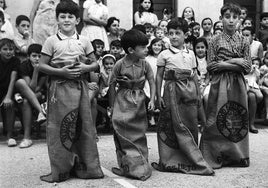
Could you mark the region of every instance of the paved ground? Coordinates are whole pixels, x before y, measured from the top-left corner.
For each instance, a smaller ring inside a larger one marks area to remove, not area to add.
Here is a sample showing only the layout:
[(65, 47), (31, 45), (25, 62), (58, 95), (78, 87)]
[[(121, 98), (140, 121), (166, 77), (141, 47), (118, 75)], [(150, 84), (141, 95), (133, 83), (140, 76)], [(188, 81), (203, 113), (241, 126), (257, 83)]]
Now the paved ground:
[[(100, 135), (98, 145), (101, 163), (105, 174), (105, 178), (100, 180), (88, 180), (72, 179), (62, 183), (56, 184), (49, 184), (39, 180), (39, 176), (46, 174), (50, 171), (46, 144), (44, 139), (34, 140), (34, 145), (27, 149), (21, 149), (17, 147), (11, 148), (7, 147), (3, 136), (0, 136), (0, 188), (31, 188), (48, 187), (71, 188), (99, 187), (103, 188), (110, 187), (117, 188), (124, 187), (131, 188), (140, 187), (144, 188), (148, 187), (175, 188), (181, 187), (192, 188), (208, 187), (219, 188), (223, 187), (227, 188), (234, 187), (268, 187), (268, 125), (259, 125), (260, 130), (259, 134), (250, 134), (250, 153), (251, 165), (247, 168), (224, 168), (216, 171), (215, 176), (211, 177), (204, 176), (188, 175), (177, 173), (161, 173), (154, 170), (151, 178), (144, 182), (140, 181), (127, 179), (113, 175), (110, 170), (114, 166), (116, 165), (116, 159), (113, 139), (111, 135)], [(149, 150), (150, 153), (149, 158), (150, 162), (158, 161), (156, 133), (151, 132), (147, 134)]]

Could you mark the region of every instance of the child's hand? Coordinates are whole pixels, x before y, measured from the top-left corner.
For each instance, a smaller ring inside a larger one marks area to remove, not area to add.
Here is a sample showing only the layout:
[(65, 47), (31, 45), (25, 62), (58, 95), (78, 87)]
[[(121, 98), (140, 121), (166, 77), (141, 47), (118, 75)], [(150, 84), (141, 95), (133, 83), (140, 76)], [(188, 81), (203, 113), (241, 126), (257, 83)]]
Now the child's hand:
[(148, 109), (149, 111), (153, 111), (155, 107), (154, 102), (152, 99), (148, 104)]
[(12, 106), (13, 105), (13, 101), (9, 98), (7, 97), (6, 96), (0, 105), (1, 106), (5, 107), (3, 108), (8, 108)]
[(75, 65), (67, 65), (61, 68), (62, 74), (62, 76), (68, 79), (75, 79), (80, 77), (81, 75), (81, 70), (80, 68), (76, 68)]
[(161, 96), (161, 98), (157, 100), (158, 104), (158, 106), (157, 106), (159, 110), (164, 110), (162, 109), (166, 108), (164, 101), (162, 98)]
[(76, 68), (80, 70), (81, 74), (85, 74), (84, 73), (88, 72), (88, 66), (86, 64), (79, 62), (80, 63), (76, 63), (74, 66), (74, 68)]

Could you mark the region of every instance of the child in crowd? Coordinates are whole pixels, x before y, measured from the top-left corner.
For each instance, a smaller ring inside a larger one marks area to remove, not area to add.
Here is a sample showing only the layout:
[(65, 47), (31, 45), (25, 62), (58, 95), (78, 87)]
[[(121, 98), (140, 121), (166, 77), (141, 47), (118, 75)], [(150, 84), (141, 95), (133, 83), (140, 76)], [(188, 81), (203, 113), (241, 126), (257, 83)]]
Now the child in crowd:
[(254, 125), (255, 117), (257, 108), (257, 104), (262, 101), (263, 97), (262, 93), (258, 84), (260, 79), (260, 73), (259, 69), (261, 61), (262, 60), (258, 57), (256, 57), (252, 59), (252, 65), (251, 70), (246, 76), (245, 74), (245, 79), (247, 84), (248, 98), (249, 120), (249, 131), (253, 133), (258, 133), (258, 131)]
[(213, 22), (211, 18), (204, 18), (201, 23), (201, 24), (203, 31), (203, 36), (201, 37), (204, 37), (209, 42), (213, 36), (212, 32)]
[[(160, 109), (160, 115), (158, 123), (158, 132), (157, 136), (158, 140), (159, 156), (159, 163), (152, 163), (153, 168), (160, 171), (177, 172), (192, 174), (207, 175), (211, 175), (214, 173), (211, 167), (207, 164), (198, 148), (198, 109), (201, 103), (196, 75), (194, 70), (196, 67), (195, 55), (192, 51), (185, 48), (184, 43), (185, 34), (188, 30), (188, 25), (185, 19), (181, 18), (175, 18), (170, 21), (167, 26), (171, 44), (170, 48), (163, 51), (159, 54), (157, 62), (157, 72), (156, 79), (158, 108)], [(162, 80), (165, 79), (164, 92), (163, 98), (161, 94)]]
[[(58, 33), (48, 38), (44, 44), (40, 61), (40, 70), (50, 76), (50, 81), (48, 91), (47, 135), (48, 152), (51, 166), (51, 173), (40, 177), (42, 181), (51, 182), (60, 182), (69, 179), (71, 175), (84, 179), (92, 179), (103, 178), (103, 174), (100, 165), (96, 142), (96, 129), (93, 123), (91, 104), (92, 98), (90, 93), (95, 92), (88, 87), (87, 75), (98, 68), (91, 43), (88, 38), (81, 36), (76, 33), (76, 26), (79, 22), (79, 8), (77, 4), (72, 1), (61, 1), (56, 8), (56, 18), (58, 23), (59, 29)], [(65, 25), (67, 19), (69, 24)]]
[(182, 18), (186, 20), (188, 24), (188, 26), (191, 22), (195, 22), (195, 16), (193, 8), (189, 7), (185, 7), (182, 13)]
[(264, 55), (263, 60), (263, 64), (260, 68), (260, 72), (261, 76), (262, 77), (268, 73), (268, 53), (267, 51)]
[(192, 35), (196, 38), (200, 37), (200, 24), (197, 22), (192, 22), (191, 24), (190, 22), (189, 29), (190, 27), (191, 35)]
[(145, 27), (146, 35), (149, 41), (149, 44), (155, 37), (155, 28), (152, 24), (148, 23), (145, 23), (144, 25)]
[(162, 28), (164, 31), (165, 37), (167, 34), (167, 27), (168, 21), (164, 20), (160, 20), (158, 24), (158, 27)]
[(164, 47), (167, 48), (169, 48), (170, 42), (168, 38), (169, 37), (166, 37), (163, 29), (159, 27), (158, 26), (155, 30), (155, 37), (161, 39)]
[(46, 83), (46, 75), (39, 73), (39, 59), (41, 54), (41, 50), (42, 46), (39, 44), (31, 44), (28, 49), (28, 59), (20, 64), (19, 71), (19, 79), (15, 82), (16, 91), (20, 93), (23, 97), (23, 101), (19, 105), (22, 115), (22, 124), (24, 127), (24, 138), (18, 147), (22, 148), (26, 148), (32, 145), (31, 135), (32, 117), (32, 108), (38, 111), (37, 123), (40, 124), (46, 120), (46, 118), (42, 110), (41, 106), (39, 102), (41, 100), (45, 101), (45, 97), (46, 91), (44, 86)]
[(97, 62), (101, 67), (101, 57), (103, 56), (104, 52), (104, 43), (103, 41), (99, 39), (96, 39), (92, 41), (92, 45), (94, 50), (94, 54), (97, 60)]
[(11, 23), (11, 20), (10, 15), (5, 12), (5, 10), (7, 7), (6, 0), (1, 0), (0, 3), (0, 11), (3, 12), (4, 16), (4, 20), (3, 25), (1, 28), (1, 31), (4, 31), (8, 37), (6, 37), (13, 40), (14, 38), (14, 32), (13, 27)]
[[(160, 53), (164, 48), (163, 44), (160, 38), (156, 38), (152, 40), (148, 48), (148, 55), (145, 59), (150, 65), (152, 69), (154, 74), (154, 78), (156, 77), (157, 69), (157, 58)], [(147, 80), (145, 83), (144, 90), (146, 97), (146, 101), (148, 101), (147, 103), (149, 102), (150, 98), (150, 88), (149, 83)], [(149, 126), (154, 126), (156, 125), (155, 120), (154, 113), (152, 112), (148, 112), (149, 124)]]
[(248, 39), (237, 33), (235, 25), (239, 22), (240, 8), (237, 4), (227, 3), (221, 9), (221, 14), (224, 31), (221, 35), (213, 37), (208, 49), (208, 64), (207, 69), (212, 77), (207, 110), (207, 124), (202, 134), (200, 146), (201, 150), (206, 161), (214, 168), (220, 168), (224, 166), (232, 166), (245, 167), (249, 166), (249, 157), (248, 116), (247, 93), (245, 85), (245, 80), (243, 74), (249, 73), (251, 68), (250, 47)]
[(216, 36), (222, 34), (223, 30), (224, 29), (219, 28), (215, 28), (213, 31), (213, 35), (215, 36), (216, 34)]
[(246, 27), (253, 27), (254, 29), (253, 19), (251, 17), (247, 17), (243, 20), (242, 25), (242, 29)]
[(155, 27), (158, 23), (158, 18), (156, 14), (154, 12), (154, 5), (153, 0), (140, 0), (140, 2), (138, 10), (134, 15), (134, 19), (135, 25), (140, 24), (144, 25), (145, 23), (149, 23)]
[[(112, 111), (112, 122), (114, 130), (114, 138), (116, 149), (117, 159), (119, 168), (112, 168), (112, 172), (118, 175), (129, 177), (141, 180), (145, 180), (150, 177), (152, 171), (148, 163), (148, 150), (146, 137), (145, 133), (148, 125), (146, 112), (145, 99), (146, 97), (143, 90), (145, 81), (148, 80), (150, 87), (150, 100), (148, 104), (148, 111), (154, 110), (155, 88), (154, 77), (153, 72), (148, 62), (144, 60), (147, 54), (148, 39), (146, 35), (135, 29), (133, 29), (128, 31), (122, 36), (121, 41), (122, 46), (127, 55), (116, 63), (113, 69), (110, 81), (110, 96), (109, 100)], [(115, 94), (115, 88), (116, 84), (120, 85)]]
[(173, 16), (173, 9), (170, 7), (166, 7), (162, 9), (162, 13), (163, 17), (162, 20), (164, 20), (168, 22), (170, 21)]
[(251, 58), (257, 58), (262, 59), (263, 57), (263, 46), (261, 42), (254, 40), (253, 39), (255, 34), (254, 29), (255, 28), (249, 27), (245, 27), (242, 29), (242, 33), (244, 37), (248, 38), (248, 39), (250, 43), (250, 48)]
[(260, 88), (263, 94), (264, 100), (265, 105), (266, 115), (265, 119), (268, 120), (268, 52), (266, 52), (263, 59), (264, 66), (263, 64), (260, 68), (261, 79), (260, 80)]
[(2, 29), (5, 22), (5, 19), (4, 14), (1, 10), (0, 12), (0, 31), (1, 29), (0, 35), (0, 39), (4, 38), (8, 38), (13, 39), (14, 37), (15, 36), (10, 36), (8, 32), (7, 32)]
[(30, 35), (30, 20), (27, 16), (23, 15), (19, 15), (16, 19), (16, 27), (18, 32), (17, 32), (15, 36), (14, 41), (18, 50), (17, 54), (16, 52), (17, 58), (18, 56), (21, 61), (21, 62), (27, 59), (27, 53), (29, 45), (30, 45), (35, 42), (34, 41)]
[(239, 21), (236, 27), (237, 27), (237, 31), (242, 32), (243, 27), (243, 23), (245, 20), (248, 14), (248, 11), (246, 7), (241, 7), (241, 14), (239, 16)]
[(118, 18), (114, 17), (110, 17), (107, 22), (106, 28), (107, 34), (109, 44), (110, 46), (110, 43), (114, 40), (120, 39), (119, 37), (119, 33), (118, 33), (120, 21)]
[(260, 25), (259, 36), (258, 34), (260, 42), (264, 45), (262, 46), (266, 46), (266, 41), (268, 38), (268, 12), (263, 12), (262, 14), (261, 12), (260, 19)]
[(110, 47), (110, 54), (114, 56), (116, 58), (116, 62), (117, 61), (123, 57), (124, 55), (124, 54), (121, 44), (120, 40), (115, 40), (111, 42)]
[(20, 63), (19, 59), (13, 55), (15, 55), (15, 45), (13, 41), (9, 39), (5, 38), (0, 40), (0, 95), (0, 101), (1, 113), (3, 120), (3, 127), (6, 128), (7, 132), (7, 144), (9, 147), (17, 145), (16, 140), (12, 138), (12, 133), (14, 125), (15, 119), (15, 110), (13, 98), (15, 81), (16, 81), (17, 77), (18, 67)]
[(215, 30), (217, 28), (223, 29), (223, 24), (221, 20), (217, 21), (216, 21), (213, 26), (213, 30)]
[(83, 6), (84, 10), (83, 14), (83, 18), (84, 26), (81, 32), (81, 35), (87, 37), (92, 41), (95, 39), (99, 39), (103, 41), (104, 43), (104, 47), (105, 51), (109, 51), (109, 44), (107, 34), (105, 28), (107, 24), (108, 14), (108, 10), (107, 6), (102, 3), (102, 0), (85, 0)]

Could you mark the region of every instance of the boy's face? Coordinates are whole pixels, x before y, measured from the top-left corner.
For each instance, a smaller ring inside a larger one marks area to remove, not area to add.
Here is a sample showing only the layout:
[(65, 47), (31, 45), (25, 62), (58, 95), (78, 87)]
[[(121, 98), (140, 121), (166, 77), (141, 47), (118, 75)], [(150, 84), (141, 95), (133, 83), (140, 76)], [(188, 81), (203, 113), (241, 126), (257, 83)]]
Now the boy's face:
[(130, 54), (132, 53), (132, 54), (141, 59), (143, 59), (147, 56), (148, 52), (148, 50), (147, 45), (139, 45), (135, 47)]
[(244, 25), (243, 23), (243, 27), (252, 27), (252, 24), (250, 20), (245, 20)]
[(30, 22), (26, 21), (27, 20), (22, 20), (19, 25), (16, 26), (19, 33), (24, 36), (26, 33), (29, 33), (30, 26)]
[(258, 69), (260, 65), (260, 64), (259, 60), (253, 60), (252, 63), (252, 67), (253, 69), (256, 68)]
[(268, 17), (263, 17), (261, 21), (261, 25), (267, 27), (268, 27)]
[(110, 51), (110, 52), (112, 55), (116, 55), (121, 53), (121, 48), (116, 46), (111, 46)]
[(206, 55), (206, 47), (204, 43), (203, 42), (199, 42), (195, 47), (196, 56), (200, 58), (204, 58)]
[(7, 61), (11, 59), (14, 55), (15, 50), (14, 49), (13, 47), (9, 47), (8, 45), (4, 45), (0, 50), (1, 59), (5, 61)]
[(243, 32), (242, 30), (242, 35), (247, 38), (248, 38), (249, 42), (252, 43), (253, 39), (253, 37), (250, 31), (248, 30), (244, 30)]
[(157, 38), (163, 39), (164, 37), (164, 31), (159, 29), (160, 30), (157, 30), (155, 34)]
[(247, 17), (246, 10), (245, 9), (241, 9), (240, 19), (245, 19)]
[(40, 53), (32, 52), (29, 57), (30, 61), (33, 66), (37, 65), (39, 62), (39, 58), (40, 60), (41, 54)]
[(105, 60), (103, 62), (104, 69), (107, 71), (111, 71), (115, 63), (113, 59), (111, 58), (105, 58)]
[(96, 44), (96, 55), (97, 55), (101, 56), (103, 53), (104, 49), (104, 45), (98, 44)]
[(197, 37), (201, 36), (200, 35), (200, 27), (201, 26), (197, 25), (195, 26), (194, 26), (192, 31), (194, 36)]
[(206, 19), (203, 23), (202, 27), (204, 31), (209, 32), (211, 31), (212, 27), (212, 22), (208, 19)]
[(146, 31), (146, 36), (150, 39), (154, 34), (153, 28), (147, 28)]
[(76, 25), (78, 25), (80, 20), (79, 18), (77, 19), (75, 15), (68, 13), (59, 13), (58, 17), (57, 18), (58, 25), (62, 33), (66, 35), (73, 35), (76, 29)]
[(185, 36), (184, 32), (180, 29), (179, 28), (175, 29), (170, 28), (168, 32), (168, 37), (169, 35), (170, 42), (173, 47), (179, 48), (179, 49), (183, 47), (184, 42), (185, 38)]
[(239, 15), (232, 12), (229, 11), (231, 10), (228, 10), (223, 14), (222, 19), (223, 27), (226, 33), (231, 34), (233, 34), (235, 32), (237, 24), (238, 24), (239, 20)]

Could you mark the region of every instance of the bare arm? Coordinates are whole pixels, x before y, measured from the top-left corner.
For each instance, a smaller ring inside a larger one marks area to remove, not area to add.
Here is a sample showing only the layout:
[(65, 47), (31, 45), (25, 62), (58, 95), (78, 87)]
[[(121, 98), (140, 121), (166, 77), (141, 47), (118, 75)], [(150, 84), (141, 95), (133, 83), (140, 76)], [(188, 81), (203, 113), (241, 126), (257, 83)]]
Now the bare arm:
[(36, 13), (40, 4), (42, 0), (34, 0), (30, 15), (31, 30), (31, 34), (32, 33), (33, 25), (32, 26), (35, 17), (36, 15)]
[(139, 14), (138, 10), (134, 15), (134, 19), (135, 25), (140, 24), (142, 24), (142, 22), (139, 15)]

